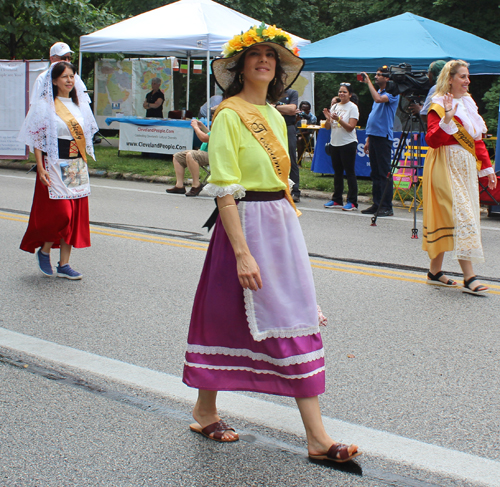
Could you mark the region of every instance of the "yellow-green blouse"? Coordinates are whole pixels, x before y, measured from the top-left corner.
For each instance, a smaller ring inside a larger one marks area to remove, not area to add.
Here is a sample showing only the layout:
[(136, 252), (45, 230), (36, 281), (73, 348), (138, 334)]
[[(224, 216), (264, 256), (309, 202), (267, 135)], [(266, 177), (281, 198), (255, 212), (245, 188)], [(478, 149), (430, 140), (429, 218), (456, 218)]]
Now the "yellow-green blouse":
[[(227, 107), (219, 112), (212, 127), (209, 144), (209, 159), (211, 174), (207, 188), (210, 194), (217, 196), (223, 196), (230, 193), (241, 198), (238, 188), (248, 191), (278, 191), (286, 189), (284, 183), (280, 181), (275, 172), (270, 159), (260, 144), (245, 126), (237, 113)], [(254, 105), (265, 118), (288, 154), (288, 144), (286, 124), (280, 113), (274, 108), (268, 105)], [(227, 189), (219, 191), (217, 187)], [(233, 190), (229, 190), (229, 185)]]

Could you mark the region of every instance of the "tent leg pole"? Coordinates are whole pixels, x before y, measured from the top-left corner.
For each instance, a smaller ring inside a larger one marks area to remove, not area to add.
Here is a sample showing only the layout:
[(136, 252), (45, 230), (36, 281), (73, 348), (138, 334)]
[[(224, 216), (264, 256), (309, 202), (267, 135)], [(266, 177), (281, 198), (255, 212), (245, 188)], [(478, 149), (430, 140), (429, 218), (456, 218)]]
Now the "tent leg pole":
[(495, 150), (495, 170), (497, 170), (500, 168), (500, 164), (496, 164), (498, 158), (499, 162), (500, 160), (500, 110), (500, 99), (499, 102), (499, 107), (497, 133), (497, 138)]
[(78, 71), (81, 79), (82, 77), (82, 68), (83, 54), (80, 50), (79, 54)]
[(188, 55), (187, 60), (188, 69), (187, 74), (187, 85), (186, 104), (186, 110), (189, 110), (190, 100), (190, 55)]
[(210, 52), (211, 51), (207, 50), (207, 85), (206, 83), (207, 91), (207, 124), (209, 125), (211, 118), (210, 96)]

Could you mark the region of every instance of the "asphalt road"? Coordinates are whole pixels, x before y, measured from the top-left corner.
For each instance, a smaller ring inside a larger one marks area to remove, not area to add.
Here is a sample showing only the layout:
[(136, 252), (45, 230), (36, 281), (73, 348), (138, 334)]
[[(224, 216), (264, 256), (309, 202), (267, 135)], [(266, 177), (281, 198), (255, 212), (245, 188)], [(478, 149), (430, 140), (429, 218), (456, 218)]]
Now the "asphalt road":
[[(412, 215), (402, 208), (372, 227), (369, 216), (324, 209), (321, 200), (303, 198), (301, 221), (311, 258), (319, 303), (330, 323), (322, 332), (327, 359), (327, 392), (319, 399), (330, 435), (345, 442), (357, 442), (365, 453), (354, 466), (339, 470), (307, 462), (303, 432), (292, 399), (248, 393), (220, 395), (226, 416), (243, 435), (243, 442), (221, 446), (188, 432), (193, 392), (180, 383), (190, 310), (209, 238), (201, 226), (214, 206), (211, 198), (167, 195), (162, 185), (93, 178), (91, 199), (92, 248), (73, 251), (71, 265), (85, 275), (82, 281), (43, 278), (37, 271), (34, 257), (19, 250), (32, 200), (34, 176), (18, 171), (0, 170), (0, 231), (3, 253), (0, 292), (0, 486), (82, 485), (277, 486), (359, 486), (500, 485), (499, 409), (500, 281), (499, 237), (500, 220), (481, 216), (486, 263), (474, 267), (493, 291), (483, 298), (425, 284), (428, 257), (421, 249), (421, 240), (411, 239)], [(448, 257), (443, 268), (452, 275), (459, 275), (459, 266)]]

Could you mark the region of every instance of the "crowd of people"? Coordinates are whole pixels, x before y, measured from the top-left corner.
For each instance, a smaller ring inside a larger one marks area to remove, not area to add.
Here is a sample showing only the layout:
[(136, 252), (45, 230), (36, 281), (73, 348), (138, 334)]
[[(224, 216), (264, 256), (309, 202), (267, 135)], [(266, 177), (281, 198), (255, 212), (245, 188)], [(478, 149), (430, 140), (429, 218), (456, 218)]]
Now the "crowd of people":
[[(195, 297), (188, 334), (183, 381), (199, 391), (190, 429), (212, 440), (231, 443), (240, 439), (235, 429), (219, 418), (217, 407), (217, 392), (226, 390), (249, 391), (295, 397), (306, 432), (309, 458), (338, 462), (349, 461), (361, 454), (356, 445), (337, 444), (324, 429), (317, 396), (325, 391), (324, 351), (319, 327), (321, 315), (318, 308), (311, 267), (295, 204), (300, 201), (297, 146), (302, 153), (309, 133), (297, 130), (297, 123), (306, 118), (308, 125), (317, 123), (309, 102), (298, 103), (298, 92), (290, 88), (305, 64), (291, 49), (288, 34), (276, 28), (267, 30), (263, 26), (258, 36), (249, 30), (246, 45), (228, 43), (224, 56), (212, 62), (213, 75), (224, 94), (213, 115), (211, 129), (194, 119), (191, 127), (204, 144), (200, 149), (175, 153), (176, 184), (166, 192), (196, 196), (202, 191), (198, 168), (210, 166), (210, 177), (204, 191), (216, 199), (215, 225)], [(92, 138), (97, 129), (84, 85), (70, 61), (72, 51), (63, 42), (51, 47), (51, 67), (38, 77), (29, 112), (18, 137), (35, 153), (37, 173), (33, 202), (28, 227), (20, 245), (22, 250), (36, 254), (38, 268), (46, 277), (54, 274), (49, 253), (54, 247), (61, 250), (56, 276), (76, 280), (83, 277), (68, 264), (72, 248), (90, 247), (88, 196), (90, 192), (86, 155), (94, 157)], [(464, 292), (481, 295), (489, 289), (475, 277), (472, 264), (484, 260), (481, 241), (477, 176), (487, 178), (489, 189), (494, 189), (498, 182), (482, 139), (486, 126), (468, 92), (469, 81), (468, 64), (461, 60), (432, 63), (429, 70), (437, 84), (426, 104), (411, 110), (427, 115), (429, 151), (424, 168), (424, 230), (423, 249), (429, 253), (430, 266), (427, 278), (429, 284), (451, 287), (459, 285), (442, 272), (443, 253), (451, 251), (463, 270)], [(322, 111), (330, 134), (329, 151), (334, 172), (334, 193), (324, 207), (353, 211), (358, 209), (358, 189), (355, 168), (357, 145), (356, 126), (360, 118), (357, 95), (350, 83), (342, 82), (330, 107)], [(383, 65), (375, 73), (376, 88), (367, 73), (361, 73), (361, 81), (367, 85), (373, 102), (366, 129), (365, 153), (369, 154), (373, 187), (373, 204), (361, 213), (392, 216), (392, 189), (384, 194), (384, 187), (389, 184), (394, 117), (399, 97), (386, 91), (390, 71)], [(143, 105), (151, 117), (161, 113), (160, 79), (155, 79)], [(184, 181), (186, 167), (194, 178), (190, 191), (186, 193)], [(349, 191), (344, 203), (344, 173)]]

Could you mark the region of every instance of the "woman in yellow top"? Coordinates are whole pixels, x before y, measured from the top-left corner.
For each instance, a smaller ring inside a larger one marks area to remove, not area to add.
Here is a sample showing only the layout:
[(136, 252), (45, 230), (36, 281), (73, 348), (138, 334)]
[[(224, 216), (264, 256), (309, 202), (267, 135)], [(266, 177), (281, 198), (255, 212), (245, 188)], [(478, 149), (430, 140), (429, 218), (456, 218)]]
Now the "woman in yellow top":
[(346, 462), (358, 455), (357, 447), (334, 443), (322, 425), (318, 394), (324, 392), (324, 353), (320, 334), (313, 278), (307, 251), (288, 184), (290, 162), (287, 152), (287, 130), (282, 116), (266, 102), (275, 102), (299, 74), (304, 62), (292, 52), (289, 35), (279, 29), (262, 25), (237, 36), (225, 46), (225, 57), (213, 61), (212, 70), (225, 96), (214, 117), (209, 148), (211, 175), (206, 190), (216, 198), (219, 211), (194, 303), (189, 332), (183, 380), (188, 385), (199, 389), (198, 399), (193, 411), (195, 422), (189, 428), (213, 440), (228, 442), (239, 440), (235, 430), (222, 421), (217, 413), (216, 398), (219, 390), (243, 390), (295, 397), (305, 426), (310, 458)]

